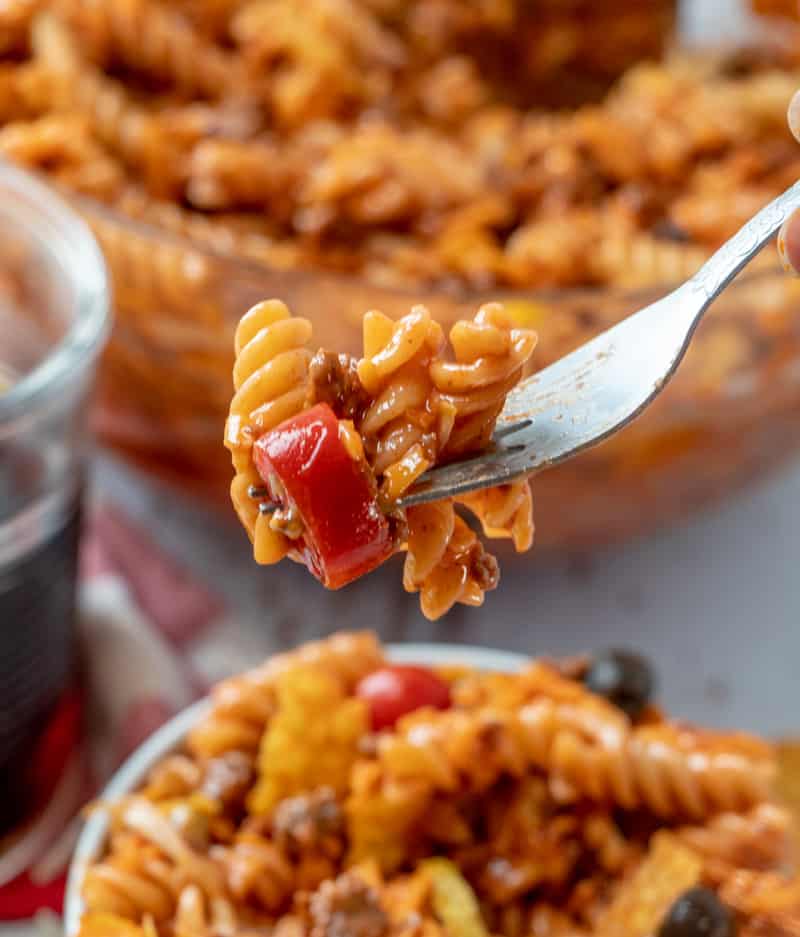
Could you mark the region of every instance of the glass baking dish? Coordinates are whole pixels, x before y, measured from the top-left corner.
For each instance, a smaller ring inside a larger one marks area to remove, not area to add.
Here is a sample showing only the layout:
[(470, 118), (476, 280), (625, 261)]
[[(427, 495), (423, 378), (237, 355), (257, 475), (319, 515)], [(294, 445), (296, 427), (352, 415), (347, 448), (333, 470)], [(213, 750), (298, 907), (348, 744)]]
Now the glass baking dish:
[[(444, 325), (473, 312), (488, 298), (505, 301), (520, 323), (536, 328), (541, 336), (533, 367), (540, 369), (627, 314), (670, 290), (670, 284), (644, 291), (587, 290), (466, 292), (460, 295), (422, 289), (385, 289), (358, 279), (332, 273), (283, 271), (222, 255), (157, 228), (124, 220), (107, 209), (83, 201), (80, 206), (104, 249), (114, 283), (116, 324), (101, 372), (93, 425), (102, 438), (138, 465), (180, 485), (181, 490), (225, 503), (232, 472), (220, 440), (231, 392), (232, 334), (239, 317), (253, 302), (275, 295), (313, 322), (315, 344), (343, 351), (359, 351), (361, 315), (373, 307), (393, 316), (403, 315), (416, 302), (424, 302)], [(541, 474), (534, 483), (539, 547), (585, 549), (620, 540), (683, 517), (732, 492), (792, 454), (800, 441), (800, 282), (788, 278), (774, 258), (755, 273), (745, 272), (711, 310), (676, 378), (652, 408), (618, 437), (566, 464)]]
[[(91, 225), (106, 254), (115, 290), (116, 324), (103, 364), (93, 422), (102, 439), (143, 467), (179, 484), (181, 489), (225, 504), (232, 471), (220, 438), (231, 393), (232, 335), (237, 320), (252, 303), (272, 296), (285, 300), (294, 313), (312, 319), (317, 345), (356, 353), (360, 347), (359, 323), (364, 312), (375, 307), (392, 316), (403, 315), (413, 303), (424, 302), (444, 325), (470, 314), (486, 299), (505, 300), (521, 323), (535, 327), (541, 336), (534, 367), (544, 366), (624, 316), (672, 288), (672, 282), (642, 291), (606, 288), (546, 290), (395, 289), (340, 273), (281, 270), (194, 230), (192, 236), (163, 218), (142, 223), (102, 205), (74, 197), (74, 203)], [(731, 492), (794, 452), (800, 433), (799, 345), (800, 287), (783, 274), (773, 253), (738, 281), (703, 324), (686, 362), (662, 398), (624, 433), (599, 448), (539, 477), (535, 482), (539, 547), (583, 549), (622, 539), (686, 515)], [(732, 41), (755, 30), (741, 0), (706, 0), (681, 5), (681, 33), (687, 43), (713, 36), (714, 43)]]

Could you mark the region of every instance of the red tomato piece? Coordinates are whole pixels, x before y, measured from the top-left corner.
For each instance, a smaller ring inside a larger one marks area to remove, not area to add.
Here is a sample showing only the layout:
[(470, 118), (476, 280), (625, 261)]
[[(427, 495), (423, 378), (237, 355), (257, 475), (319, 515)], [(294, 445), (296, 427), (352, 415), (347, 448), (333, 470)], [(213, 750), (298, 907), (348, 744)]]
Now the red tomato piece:
[(451, 703), (449, 686), (428, 668), (410, 665), (395, 665), (380, 669), (369, 674), (360, 681), (356, 688), (356, 695), (369, 705), (373, 729), (377, 731), (393, 727), (401, 717), (417, 709), (424, 707), (447, 709)]
[(339, 436), (339, 422), (328, 404), (320, 404), (286, 421), (260, 438), (253, 448), (254, 463), (272, 498), (285, 508), (294, 507), (300, 515), (304, 531), (294, 545), (309, 569), (327, 588), (338, 589), (380, 565), (394, 552), (394, 544), (388, 520), (380, 508), (365, 466), (352, 458)]

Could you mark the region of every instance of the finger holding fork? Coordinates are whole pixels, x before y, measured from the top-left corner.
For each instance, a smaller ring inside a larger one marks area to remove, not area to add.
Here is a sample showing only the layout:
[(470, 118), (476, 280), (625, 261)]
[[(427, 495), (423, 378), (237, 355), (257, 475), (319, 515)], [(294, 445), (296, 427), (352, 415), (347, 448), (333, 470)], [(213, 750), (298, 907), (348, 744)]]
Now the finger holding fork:
[[(800, 208), (792, 214), (783, 227), (779, 235), (778, 246), (782, 261), (788, 271), (800, 276)], [(795, 138), (800, 142), (800, 90), (794, 96), (789, 106), (788, 119), (790, 129)]]

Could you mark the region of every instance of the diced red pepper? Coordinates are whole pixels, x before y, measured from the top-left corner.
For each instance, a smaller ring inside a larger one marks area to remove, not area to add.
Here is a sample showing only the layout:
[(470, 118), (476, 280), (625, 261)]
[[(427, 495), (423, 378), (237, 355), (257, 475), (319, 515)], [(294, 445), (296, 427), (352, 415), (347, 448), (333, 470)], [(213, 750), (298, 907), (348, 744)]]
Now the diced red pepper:
[(437, 709), (448, 709), (451, 703), (449, 686), (440, 677), (427, 668), (411, 665), (393, 665), (374, 671), (363, 678), (356, 687), (356, 696), (365, 701), (369, 706), (373, 731), (393, 727), (401, 717), (422, 707), (429, 707)]
[(328, 404), (319, 404), (281, 424), (258, 440), (253, 449), (254, 462), (273, 499), (285, 507), (293, 507), (299, 512), (304, 531), (295, 546), (311, 571), (327, 588), (338, 589), (380, 565), (395, 551), (389, 524), (379, 505), (365, 466), (352, 458), (339, 436), (339, 422)]

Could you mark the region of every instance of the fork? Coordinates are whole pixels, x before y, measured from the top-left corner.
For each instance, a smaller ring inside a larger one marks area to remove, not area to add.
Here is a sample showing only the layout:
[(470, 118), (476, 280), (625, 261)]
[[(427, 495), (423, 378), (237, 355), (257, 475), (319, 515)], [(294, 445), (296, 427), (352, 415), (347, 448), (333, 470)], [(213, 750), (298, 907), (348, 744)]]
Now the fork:
[(694, 276), (662, 299), (636, 312), (550, 366), (520, 383), (509, 395), (497, 423), (492, 448), (476, 457), (452, 463), (426, 471), (398, 502), (402, 508), (507, 483), (559, 463), (604, 440), (630, 423), (660, 394), (677, 369), (706, 310), (739, 273), (775, 235), (792, 212), (800, 206), (799, 181), (754, 216), (702, 266)]

